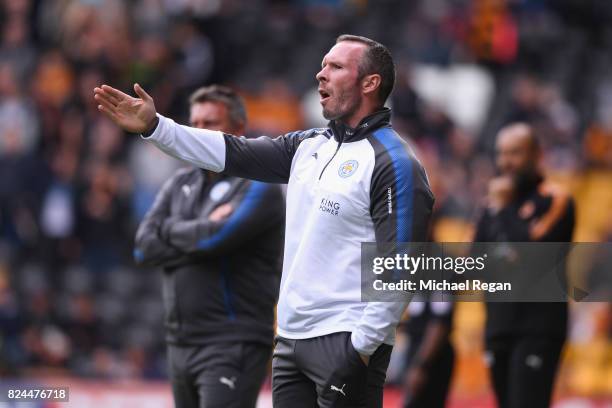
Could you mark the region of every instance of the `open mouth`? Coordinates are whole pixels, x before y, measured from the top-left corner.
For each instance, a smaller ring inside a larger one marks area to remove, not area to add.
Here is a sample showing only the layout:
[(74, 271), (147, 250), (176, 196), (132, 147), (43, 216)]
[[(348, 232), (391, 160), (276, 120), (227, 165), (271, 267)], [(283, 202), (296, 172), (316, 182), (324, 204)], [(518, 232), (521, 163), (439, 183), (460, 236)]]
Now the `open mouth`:
[(331, 96), (329, 93), (321, 89), (319, 89), (320, 101), (322, 103), (328, 100)]

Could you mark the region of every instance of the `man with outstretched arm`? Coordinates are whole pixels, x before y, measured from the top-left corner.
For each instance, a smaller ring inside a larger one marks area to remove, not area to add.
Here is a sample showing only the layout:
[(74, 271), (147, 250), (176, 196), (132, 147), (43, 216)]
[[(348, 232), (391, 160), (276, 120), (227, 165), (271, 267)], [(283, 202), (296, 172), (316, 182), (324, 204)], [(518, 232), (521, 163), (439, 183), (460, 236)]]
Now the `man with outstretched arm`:
[(156, 113), (152, 98), (138, 85), (134, 86), (138, 99), (105, 85), (94, 90), (99, 109), (125, 130), (142, 134), (144, 138), (169, 154), (209, 170), (267, 182), (288, 183), (287, 194), (284, 260), (278, 307), (277, 341), (273, 356), (273, 400), (275, 407), (327, 407), (350, 406), (382, 407), (383, 385), (397, 326), (407, 303), (394, 302), (361, 302), (361, 242), (387, 243), (425, 241), (434, 200), (424, 170), (408, 146), (390, 125), (390, 109), (383, 107), (394, 85), (395, 69), (392, 57), (386, 47), (365, 37), (343, 35), (323, 58), (321, 71), (316, 75), (324, 117), (330, 120), (328, 127), (294, 132), (276, 138), (262, 137), (255, 139), (237, 138), (221, 132), (184, 127)]

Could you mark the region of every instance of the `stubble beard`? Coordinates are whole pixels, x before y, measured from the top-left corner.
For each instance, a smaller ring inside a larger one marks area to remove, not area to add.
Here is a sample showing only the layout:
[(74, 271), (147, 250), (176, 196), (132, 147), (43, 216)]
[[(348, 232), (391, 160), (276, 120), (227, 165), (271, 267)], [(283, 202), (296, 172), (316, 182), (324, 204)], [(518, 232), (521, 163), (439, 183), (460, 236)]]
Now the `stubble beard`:
[[(328, 108), (323, 107), (322, 113), (324, 118), (327, 120), (344, 121), (342, 120), (351, 116), (359, 109), (361, 102), (360, 98), (352, 98), (349, 92), (343, 91), (338, 94), (337, 98), (336, 109), (332, 110)], [(345, 105), (345, 109), (341, 108)]]

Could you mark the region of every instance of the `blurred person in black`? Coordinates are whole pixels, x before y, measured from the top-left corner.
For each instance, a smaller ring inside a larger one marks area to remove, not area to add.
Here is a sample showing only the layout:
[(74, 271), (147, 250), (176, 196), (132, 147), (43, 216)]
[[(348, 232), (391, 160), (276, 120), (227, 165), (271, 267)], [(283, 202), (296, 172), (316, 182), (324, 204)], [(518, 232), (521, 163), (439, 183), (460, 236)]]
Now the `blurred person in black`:
[[(499, 132), (496, 143), (496, 164), (501, 175), (491, 180), (489, 187), (488, 207), (479, 221), (475, 238), (475, 242), (571, 242), (574, 228), (574, 202), (570, 196), (545, 180), (539, 168), (542, 151), (531, 126), (523, 123), (516, 123), (507, 126)], [(497, 400), (500, 408), (543, 408), (549, 406), (556, 372), (566, 335), (568, 312), (566, 302), (548, 303), (492, 303), (486, 303), (487, 317), (485, 330), (486, 342), (486, 358)]]
[(450, 340), (454, 307), (453, 302), (415, 297), (408, 306), (409, 319), (405, 325), (405, 331), (409, 338), (409, 347), (406, 354), (406, 363), (407, 369), (405, 381), (406, 394), (404, 401), (404, 408), (444, 408), (447, 397), (454, 365), (454, 350)]
[[(284, 220), (284, 206), (280, 186), (262, 183), (224, 175), (193, 167), (179, 170), (162, 188), (137, 231), (134, 257), (138, 262), (163, 266), (163, 290), (170, 373), (176, 407), (255, 407), (258, 394), (266, 373), (271, 354), (274, 331), (274, 308), (278, 295)], [(195, 127), (219, 130), (237, 135), (244, 134), (246, 122), (245, 108), (241, 98), (228, 87), (211, 86), (198, 89), (190, 98), (190, 124)]]

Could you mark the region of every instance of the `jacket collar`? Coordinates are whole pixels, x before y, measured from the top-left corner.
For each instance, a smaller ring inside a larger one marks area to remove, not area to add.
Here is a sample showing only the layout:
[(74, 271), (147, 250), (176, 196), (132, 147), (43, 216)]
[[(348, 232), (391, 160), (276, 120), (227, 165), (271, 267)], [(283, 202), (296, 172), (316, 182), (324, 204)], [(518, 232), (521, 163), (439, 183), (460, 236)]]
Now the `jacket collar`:
[(352, 128), (336, 120), (330, 121), (328, 125), (332, 132), (337, 142), (351, 142), (360, 140), (365, 138), (374, 130), (390, 124), (391, 109), (385, 107), (363, 118), (356, 128)]

